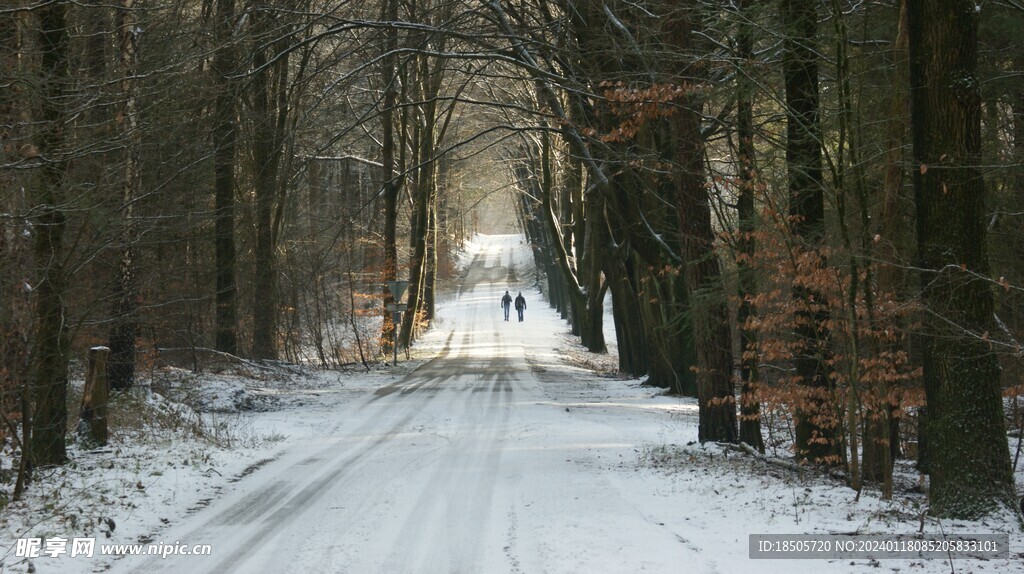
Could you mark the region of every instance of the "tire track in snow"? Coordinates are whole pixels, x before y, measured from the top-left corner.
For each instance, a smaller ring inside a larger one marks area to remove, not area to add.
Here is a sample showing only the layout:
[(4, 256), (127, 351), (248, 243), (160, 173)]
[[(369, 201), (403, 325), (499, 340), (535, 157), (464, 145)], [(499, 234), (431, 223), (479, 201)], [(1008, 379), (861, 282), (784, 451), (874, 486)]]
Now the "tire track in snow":
[[(428, 480), (420, 489), (412, 509), (406, 516), (396, 537), (403, 543), (393, 549), (380, 567), (383, 572), (481, 572), (490, 516), (494, 511), (494, 497), (501, 469), (500, 463), (507, 436), (512, 403), (512, 381), (514, 370), (501, 345), (497, 343), (497, 357), (469, 359), (457, 378), (465, 382), (461, 389), (454, 385), (446, 386), (446, 396), (460, 403), (459, 425), (451, 442), (436, 462)], [(475, 340), (469, 336), (463, 338), (463, 348), (473, 348)]]
[[(297, 519), (320, 498), (330, 492), (330, 486), (363, 469), (362, 461), (378, 450), (421, 414), (426, 406), (438, 396), (442, 385), (452, 378), (450, 371), (442, 366), (447, 358), (448, 352), (430, 361), (406, 376), (399, 383), (401, 395), (415, 394), (423, 396), (420, 401), (411, 401), (399, 398), (381, 405), (382, 410), (388, 408), (387, 404), (396, 403), (404, 405), (408, 412), (396, 423), (369, 443), (353, 453), (340, 456), (329, 470), (303, 488), (268, 516), (263, 517), (263, 526), (248, 536), (248, 540), (210, 571), (215, 572), (239, 571), (247, 559), (252, 559), (251, 548), (259, 544), (278, 530), (286, 527)], [(459, 358), (464, 357), (470, 347), (466, 342), (471, 337), (467, 332), (459, 349)], [(376, 418), (368, 418), (360, 428), (365, 429), (377, 426)]]
[[(183, 540), (219, 540), (218, 546), (234, 548), (229, 554), (211, 567), (202, 569), (211, 572), (223, 572), (248, 571), (244, 567), (253, 557), (253, 551), (280, 532), (287, 532), (292, 524), (319, 499), (329, 492), (332, 485), (361, 470), (366, 459), (406, 428), (436, 396), (428, 387), (443, 384), (445, 377), (429, 377), (425, 384), (416, 382), (416, 370), (402, 379), (407, 383), (412, 383), (417, 395), (423, 395), (420, 401), (411, 401), (400, 398), (375, 405), (386, 415), (397, 406), (405, 409), (405, 413), (382, 432), (370, 432), (380, 427), (379, 417), (368, 417), (355, 429), (346, 434), (361, 439), (339, 453), (333, 451), (337, 445), (328, 446), (306, 459), (315, 458), (331, 461), (330, 467), (312, 474), (315, 478), (308, 480), (309, 474), (293, 479), (295, 473), (288, 468), (281, 468), (283, 462), (260, 469), (262, 474), (276, 470), (285, 479), (274, 481), (249, 493), (226, 509), (208, 518), (202, 526), (176, 539)], [(147, 572), (175, 569), (170, 563), (156, 559), (139, 564), (134, 571)], [(229, 527), (239, 531), (222, 537), (214, 536), (213, 531), (222, 531)], [(428, 367), (439, 360), (435, 358), (420, 368)], [(379, 397), (372, 397), (367, 404)]]
[[(460, 433), (445, 450), (406, 518), (397, 537), (403, 544), (392, 551), (382, 565), (381, 571), (482, 572), (485, 548), (501, 467), (502, 452), (508, 437), (508, 425), (511, 414), (514, 367), (508, 359), (498, 331), (487, 337), (484, 331), (475, 331), (463, 337), (462, 347), (483, 355), (485, 348), (492, 348), (487, 355), (466, 360), (458, 370), (464, 393), (461, 397)], [(479, 307), (473, 307), (470, 316), (471, 324), (480, 326)], [(423, 525), (436, 525), (425, 530)], [(455, 385), (447, 387), (455, 392)]]

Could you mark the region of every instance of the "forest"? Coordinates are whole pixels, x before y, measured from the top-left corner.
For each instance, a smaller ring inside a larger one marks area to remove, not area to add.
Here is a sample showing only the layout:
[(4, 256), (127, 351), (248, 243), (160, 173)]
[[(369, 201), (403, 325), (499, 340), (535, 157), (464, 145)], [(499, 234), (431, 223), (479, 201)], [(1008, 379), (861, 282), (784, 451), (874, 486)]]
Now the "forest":
[[(699, 404), (699, 442), (736, 444), (755, 454), (781, 439), (794, 463), (839, 473), (851, 489), (876, 488), (891, 497), (896, 461), (910, 459), (927, 482), (930, 514), (972, 519), (1022, 504), (1015, 478), (1024, 428), (1024, 75), (1024, 4), (1012, 0), (239, 0), (9, 0), (0, 7), (0, 457), (0, 498), (22, 496), (38, 470), (67, 464), (77, 422), (69, 388), (83, 377), (90, 348), (110, 349), (104, 373), (112, 395), (130, 392), (147, 371), (164, 364), (200, 372), (214, 360), (327, 369), (388, 362), (394, 350), (408, 350), (432, 326), (439, 293), (456, 282), (459, 251), (474, 234), (514, 228), (531, 247), (545, 296), (590, 353), (608, 353), (605, 332), (614, 333), (619, 373)], [(407, 312), (394, 324), (387, 281), (408, 279)], [(769, 424), (788, 436), (766, 437)]]

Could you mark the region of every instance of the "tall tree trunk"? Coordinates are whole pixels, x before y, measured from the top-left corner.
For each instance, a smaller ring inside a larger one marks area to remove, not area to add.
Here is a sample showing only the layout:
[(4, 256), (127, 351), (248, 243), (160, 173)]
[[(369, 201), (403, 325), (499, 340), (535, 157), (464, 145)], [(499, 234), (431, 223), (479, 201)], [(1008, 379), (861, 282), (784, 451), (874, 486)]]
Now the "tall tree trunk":
[(587, 315), (581, 322), (580, 331), (581, 343), (592, 353), (607, 353), (607, 348), (604, 333), (604, 299), (608, 287), (601, 271), (601, 263), (604, 252), (609, 248), (607, 222), (603, 209), (603, 203), (595, 193), (585, 194), (583, 188), (584, 172), (582, 162), (567, 150), (563, 150), (565, 194), (572, 206), (572, 232), (576, 247), (576, 261), (581, 285), (586, 295), (583, 312)]
[[(821, 248), (824, 236), (824, 195), (819, 108), (818, 65), (815, 44), (817, 33), (817, 3), (804, 0), (781, 0), (781, 12), (784, 30), (783, 68), (787, 114), (787, 133), (786, 154), (789, 194), (789, 213), (798, 248), (812, 252)], [(796, 441), (797, 456), (814, 461), (827, 461), (835, 453), (834, 428), (816, 422), (830, 407), (826, 397), (830, 383), (827, 357), (829, 333), (826, 327), (829, 312), (822, 297), (809, 287), (799, 286), (794, 288), (794, 296), (799, 307), (796, 335), (799, 339), (795, 363), (798, 378), (807, 389), (804, 406), (797, 410)]]
[[(714, 441), (737, 442), (738, 434), (732, 370), (730, 319), (724, 292), (721, 285), (720, 263), (714, 249), (715, 233), (712, 225), (710, 200), (704, 173), (705, 151), (701, 123), (703, 105), (702, 96), (690, 90), (691, 86), (682, 85), (682, 103), (671, 119), (672, 137), (668, 139), (675, 165), (673, 173), (681, 239), (681, 249), (696, 356), (696, 372), (699, 413), (698, 437), (700, 442)], [(667, 38), (672, 48), (686, 55), (694, 49), (694, 22), (700, 19), (698, 3), (694, 2), (685, 8), (676, 10), (674, 16), (666, 21), (669, 33)], [(682, 61), (678, 65), (678, 77), (700, 82), (702, 74), (699, 62)]]
[[(252, 148), (254, 167), (254, 185), (256, 237), (254, 252), (254, 296), (252, 309), (253, 325), (252, 355), (257, 359), (278, 359), (278, 325), (279, 301), (277, 281), (278, 269), (276, 251), (275, 213), (279, 199), (279, 175), (288, 102), (282, 96), (286, 90), (288, 74), (288, 51), (276, 53), (272, 64), (267, 56), (272, 47), (257, 47), (253, 59), (254, 73), (252, 85), (252, 101), (254, 129)], [(269, 15), (254, 15), (253, 27), (259, 32), (273, 30), (274, 19)], [(279, 46), (276, 41), (271, 46)]]
[(628, 257), (628, 251), (624, 246), (608, 245), (602, 252), (602, 267), (612, 298), (612, 312), (619, 358), (618, 369), (621, 373), (634, 377), (639, 377), (647, 373), (650, 360), (648, 355), (650, 351), (646, 344), (642, 319), (639, 307), (636, 283), (632, 271), (634, 264)]
[(37, 117), (40, 132), (37, 142), (38, 157), (43, 160), (40, 177), (34, 189), (35, 223), (33, 232), (36, 279), (35, 286), (37, 325), (33, 367), (33, 418), (30, 452), (32, 467), (61, 464), (67, 461), (65, 442), (67, 422), (67, 398), (69, 345), (66, 301), (67, 289), (64, 262), (66, 256), (64, 238), (67, 222), (65, 213), (66, 203), (63, 188), (68, 163), (63, 159), (67, 126), (66, 106), (71, 83), (68, 56), (69, 42), (67, 16), (68, 1), (44, 4), (38, 10), (38, 45), (41, 52), (42, 96), (38, 102)]
[[(403, 319), (399, 338), (401, 347), (409, 347), (415, 337), (418, 315), (422, 308), (426, 274), (427, 231), (432, 202), (436, 199), (434, 192), (434, 132), (436, 116), (436, 101), (429, 97), (424, 105), (418, 136), (414, 141), (418, 149), (418, 164), (415, 188), (413, 223), (410, 232), (413, 250), (410, 259), (410, 269), (408, 303), (408, 309)], [(422, 78), (423, 82), (427, 82), (430, 76), (426, 74), (428, 66), (424, 64), (423, 69), (428, 78)], [(429, 94), (428, 90), (421, 91)]]
[[(906, 224), (901, 198), (904, 179), (904, 147), (908, 137), (909, 97), (906, 81), (907, 34), (906, 25), (906, 0), (900, 2), (896, 33), (891, 54), (894, 69), (886, 133), (887, 137), (879, 234), (882, 239), (876, 248), (880, 263), (877, 274), (878, 292), (884, 297), (891, 296), (904, 299), (904, 267), (901, 262), (907, 259), (904, 255), (903, 231)], [(894, 407), (886, 405), (885, 417), (871, 417), (865, 428), (863, 466), (863, 476), (866, 481), (883, 483), (892, 476), (892, 465), (898, 453), (899, 418), (894, 416)], [(886, 351), (892, 352), (900, 350), (896, 344), (889, 344)], [(881, 389), (875, 389), (875, 397), (885, 397)]]
[[(0, 354), (0, 412), (6, 415), (16, 413), (21, 415), (21, 434), (13, 420), (9, 422), (5, 434), (9, 431), (15, 445), (21, 445), (18, 463), (11, 461), (11, 467), (18, 467), (11, 500), (20, 500), (30, 477), (31, 410), (29, 397), (32, 391), (29, 374), (30, 364), (30, 335), (35, 317), (30, 298), (18, 276), (33, 267), (33, 243), (19, 240), (26, 233), (30, 233), (30, 222), (24, 221), (17, 225), (6, 224), (6, 230), (0, 233), (0, 258), (5, 264), (0, 270)], [(0, 17), (0, 44), (8, 47), (9, 52), (0, 58), (5, 69), (15, 75), (25, 75), (28, 58), (21, 57), (26, 51), (27, 15)], [(19, 120), (23, 125), (31, 125), (30, 99), (25, 97), (26, 86), (12, 86), (0, 96), (0, 121), (12, 123)]]
[(424, 319), (428, 324), (433, 321), (435, 314), (435, 298), (437, 266), (437, 193), (435, 190), (433, 199), (428, 206), (426, 229), (425, 251), (422, 307)]
[(586, 215), (580, 215), (585, 231), (583, 235), (582, 249), (578, 256), (583, 285), (586, 293), (585, 312), (587, 316), (581, 322), (581, 343), (592, 353), (607, 353), (607, 347), (604, 334), (604, 299), (608, 286), (601, 273), (600, 261), (606, 248), (607, 223), (597, 197), (589, 197), (585, 200), (586, 206), (585, 210)]
[(431, 203), (427, 223), (426, 256), (425, 266), (426, 274), (424, 284), (423, 306), (425, 321), (430, 322), (434, 321), (436, 310), (436, 296), (438, 265), (438, 249), (439, 245), (438, 228), (438, 216), (439, 208), (438, 201), (447, 176), (446, 161), (440, 158), (434, 171), (434, 199)]
[(134, 216), (134, 203), (140, 195), (141, 181), (140, 159), (141, 145), (141, 134), (139, 125), (138, 98), (135, 78), (138, 68), (138, 26), (134, 0), (122, 0), (121, 8), (118, 12), (117, 32), (120, 43), (122, 109), (121, 114), (123, 141), (125, 146), (121, 187), (122, 191), (120, 246), (118, 277), (114, 297), (113, 325), (109, 337), (108, 383), (113, 390), (128, 389), (133, 383), (135, 368), (135, 353), (137, 322), (136, 299), (138, 295), (136, 280), (135, 257), (134, 250), (136, 239)]
[[(557, 226), (555, 232), (560, 234), (556, 236), (567, 256), (567, 260), (580, 288), (580, 295), (584, 294), (579, 264), (579, 252), (574, 251), (573, 232), (573, 216), (571, 194), (565, 185), (557, 185), (556, 181), (559, 176), (560, 165), (558, 161), (556, 147), (546, 133), (543, 141), (545, 145), (543, 164), (546, 182), (545, 187), (550, 190), (553, 203), (551, 213), (556, 216)], [(570, 333), (581, 338), (581, 325), (589, 316), (586, 311), (586, 298), (570, 292), (569, 277), (565, 276), (559, 284), (565, 304), (561, 308), (561, 318), (570, 322)]]
[(217, 350), (237, 355), (237, 304), (235, 227), (235, 160), (237, 139), (236, 104), (238, 82), (233, 77), (237, 72), (237, 49), (235, 45), (235, 0), (217, 0), (216, 29), (218, 48), (213, 61), (213, 67), (220, 84), (214, 107), (213, 119), (215, 210), (215, 271), (216, 281), (215, 346)]
[[(385, 304), (381, 331), (382, 349), (385, 356), (391, 352), (395, 337), (395, 328), (392, 311), (387, 309), (387, 305), (396, 302), (385, 284), (398, 279), (397, 231), (399, 180), (395, 173), (395, 162), (396, 140), (394, 132), (395, 116), (395, 107), (398, 99), (396, 59), (396, 52), (398, 45), (398, 35), (397, 28), (391, 27), (386, 30), (385, 53), (382, 59), (382, 78), (384, 91), (382, 117), (382, 133), (381, 146), (382, 160), (381, 175), (384, 210), (383, 249), (384, 249), (383, 288)], [(382, 20), (394, 22), (398, 20), (398, 0), (386, 0), (381, 3)]]
[(755, 201), (756, 179), (753, 112), (754, 86), (748, 75), (754, 58), (753, 28), (750, 11), (751, 0), (739, 0), (737, 5), (738, 17), (736, 46), (739, 69), (737, 75), (737, 130), (739, 165), (739, 192), (737, 200), (738, 227), (740, 236), (738, 242), (738, 294), (739, 302), (737, 316), (740, 339), (740, 377), (741, 387), (739, 440), (763, 453), (765, 448), (760, 423), (760, 406), (756, 396), (756, 386), (759, 376), (756, 348), (756, 333), (746, 327), (747, 320), (754, 315), (752, 300), (757, 295), (757, 283), (755, 273), (747, 261), (755, 254), (756, 242), (753, 237), (756, 226), (756, 212)]
[(981, 155), (980, 122), (980, 85), (977, 77), (978, 15), (975, 2), (964, 0), (907, 0), (910, 65), (914, 184), (923, 303), (926, 309), (924, 364), (924, 381), (927, 401), (930, 479), (929, 498), (933, 515), (971, 519), (993, 510), (1000, 503), (1014, 503), (1014, 487), (1001, 394), (999, 362), (985, 338), (993, 331), (993, 295), (989, 284), (985, 213), (985, 184), (979, 166)]

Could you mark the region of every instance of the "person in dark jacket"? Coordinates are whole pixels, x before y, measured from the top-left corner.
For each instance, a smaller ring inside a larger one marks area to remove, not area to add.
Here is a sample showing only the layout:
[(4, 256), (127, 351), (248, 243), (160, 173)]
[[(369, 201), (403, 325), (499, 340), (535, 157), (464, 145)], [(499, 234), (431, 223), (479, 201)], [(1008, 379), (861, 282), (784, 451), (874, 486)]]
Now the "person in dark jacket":
[(516, 296), (514, 304), (518, 314), (518, 321), (521, 322), (524, 320), (524, 312), (526, 308), (526, 302), (521, 292)]
[(509, 320), (510, 309), (512, 302), (512, 298), (509, 292), (507, 290), (501, 300), (501, 306), (504, 310), (504, 320), (507, 321)]

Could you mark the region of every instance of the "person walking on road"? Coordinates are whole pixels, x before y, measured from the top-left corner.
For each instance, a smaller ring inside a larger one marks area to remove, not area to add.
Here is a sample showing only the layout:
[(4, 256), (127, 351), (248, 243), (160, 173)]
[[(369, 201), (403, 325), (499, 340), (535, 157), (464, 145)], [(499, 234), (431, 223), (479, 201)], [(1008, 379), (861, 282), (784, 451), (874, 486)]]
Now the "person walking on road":
[(518, 314), (518, 321), (523, 323), (524, 317), (524, 312), (526, 308), (526, 302), (521, 291), (515, 299), (515, 308)]
[(507, 290), (501, 300), (501, 306), (504, 310), (504, 320), (507, 321), (509, 320), (510, 310), (512, 303), (512, 298), (509, 292)]

